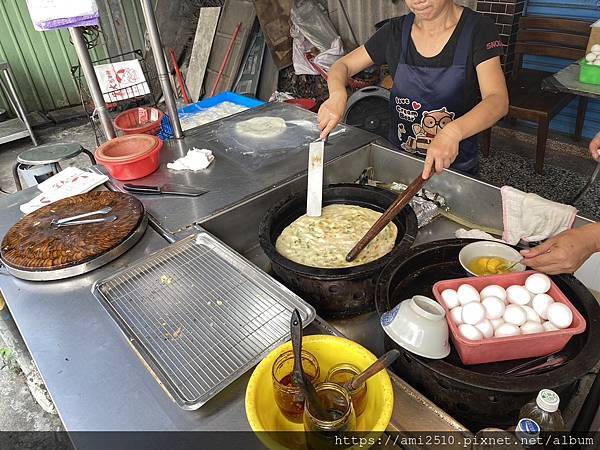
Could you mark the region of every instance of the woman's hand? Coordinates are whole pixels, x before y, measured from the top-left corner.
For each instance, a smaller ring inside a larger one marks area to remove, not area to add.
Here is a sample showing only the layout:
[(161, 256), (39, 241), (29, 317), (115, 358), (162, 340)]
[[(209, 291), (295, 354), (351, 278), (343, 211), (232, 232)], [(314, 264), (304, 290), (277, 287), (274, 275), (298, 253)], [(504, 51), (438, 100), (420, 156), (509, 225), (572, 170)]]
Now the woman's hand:
[(324, 141), (329, 134), (341, 121), (347, 104), (347, 95), (344, 87), (344, 92), (334, 93), (320, 106), (318, 113), (318, 123), (321, 131), (320, 136)]
[(600, 233), (595, 223), (595, 230), (587, 226), (575, 229), (569, 229), (545, 241), (545, 242), (534, 248), (520, 251), (523, 257), (522, 263), (538, 271), (550, 274), (574, 273), (597, 249), (597, 243), (600, 238)]
[(597, 161), (600, 161), (600, 132), (598, 132), (592, 140), (589, 145), (589, 147), (590, 153), (593, 159)]
[(461, 133), (449, 123), (438, 133), (431, 143), (427, 151), (422, 175), (423, 179), (428, 179), (434, 172), (441, 173), (444, 169), (449, 168), (456, 158), (459, 151), (459, 144), (462, 139)]

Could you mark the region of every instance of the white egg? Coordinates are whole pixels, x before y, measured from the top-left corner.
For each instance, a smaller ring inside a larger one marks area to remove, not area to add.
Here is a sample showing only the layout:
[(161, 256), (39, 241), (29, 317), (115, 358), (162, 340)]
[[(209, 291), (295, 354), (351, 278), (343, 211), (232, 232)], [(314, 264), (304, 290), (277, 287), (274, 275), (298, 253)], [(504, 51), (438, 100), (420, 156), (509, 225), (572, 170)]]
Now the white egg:
[(551, 286), (551, 280), (546, 274), (536, 273), (531, 275), (526, 279), (525, 284), (526, 289), (533, 294), (540, 294), (548, 292)]
[(501, 318), (498, 319), (494, 319), (490, 320), (491, 323), (494, 329), (494, 330), (498, 328), (500, 326), (506, 322)]
[(513, 285), (507, 288), (507, 297), (510, 303), (518, 305), (527, 305), (531, 300), (531, 295), (528, 290), (524, 287), (519, 285)]
[(554, 303), (553, 298), (547, 294), (538, 294), (533, 297), (532, 302), (532, 306), (535, 312), (543, 319), (547, 319), (546, 313), (548, 308), (550, 304)]
[(487, 297), (496, 297), (500, 299), (505, 302), (506, 300), (506, 290), (502, 287), (498, 285), (488, 285), (481, 291), (480, 296), (483, 299)]
[(483, 319), (483, 320), (475, 325), (475, 326), (482, 334), (484, 338), (491, 338), (494, 334), (494, 327), (493, 327), (491, 322), (487, 319)]
[(462, 306), (457, 306), (450, 311), (450, 316), (453, 321), (456, 325), (459, 325), (463, 323), (462, 320)]
[(519, 305), (512, 304), (507, 306), (503, 316), (503, 318), (507, 323), (519, 326), (526, 322), (527, 316), (525, 310)]
[(529, 321), (541, 324), (542, 321), (540, 317), (535, 311), (532, 307), (525, 305), (521, 307), (525, 310), (527, 318), (527, 321)]
[(558, 328), (562, 329), (567, 328), (571, 325), (573, 318), (572, 312), (564, 303), (554, 302), (548, 306), (546, 313), (549, 321)]
[(482, 321), (485, 317), (485, 310), (482, 304), (478, 302), (471, 302), (464, 305), (462, 309), (462, 322), (468, 324), (474, 325)]
[(481, 331), (474, 326), (469, 324), (462, 324), (459, 326), (459, 330), (462, 336), (470, 340), (481, 340), (483, 337)]
[(522, 325), (520, 326), (521, 334), (529, 334), (540, 333), (545, 331), (543, 326), (540, 323), (531, 321), (527, 321)]
[(465, 305), (472, 302), (480, 302), (480, 296), (477, 290), (472, 286), (468, 284), (461, 284), (457, 290), (458, 299), (461, 305)]
[(492, 319), (498, 319), (502, 317), (504, 313), (506, 306), (502, 299), (495, 297), (487, 297), (482, 300), (482, 304), (485, 309), (486, 313), (486, 318), (491, 320)]
[(453, 289), (447, 289), (443, 291), (442, 290), (441, 295), (443, 300), (446, 305), (450, 310), (459, 305), (459, 302), (457, 292)]
[(545, 321), (542, 325), (544, 329), (547, 332), (560, 330), (558, 328), (550, 322), (549, 321)]
[(495, 330), (494, 336), (496, 337), (515, 336), (520, 334), (520, 330), (518, 326), (509, 323), (505, 323), (503, 324), (497, 328)]
[(596, 60), (596, 54), (595, 54), (592, 52), (589, 53), (585, 55), (587, 56), (585, 58), (587, 62), (592, 62)]
[(593, 46), (592, 44), (591, 51), (593, 53), (600, 53), (600, 44), (594, 44)]

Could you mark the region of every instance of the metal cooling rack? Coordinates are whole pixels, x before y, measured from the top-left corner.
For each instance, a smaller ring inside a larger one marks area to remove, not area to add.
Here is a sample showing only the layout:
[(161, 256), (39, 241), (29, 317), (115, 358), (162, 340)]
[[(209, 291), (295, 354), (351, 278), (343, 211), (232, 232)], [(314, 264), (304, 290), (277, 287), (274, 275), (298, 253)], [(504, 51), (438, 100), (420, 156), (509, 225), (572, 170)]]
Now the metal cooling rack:
[(294, 308), (299, 309), (304, 324), (310, 323), (315, 317), (314, 309), (297, 296), (209, 234), (202, 232), (176, 243), (103, 280), (96, 282), (92, 290), (163, 384), (178, 405), (185, 409), (197, 409), (259, 361), (280, 343), (288, 339), (290, 315)]

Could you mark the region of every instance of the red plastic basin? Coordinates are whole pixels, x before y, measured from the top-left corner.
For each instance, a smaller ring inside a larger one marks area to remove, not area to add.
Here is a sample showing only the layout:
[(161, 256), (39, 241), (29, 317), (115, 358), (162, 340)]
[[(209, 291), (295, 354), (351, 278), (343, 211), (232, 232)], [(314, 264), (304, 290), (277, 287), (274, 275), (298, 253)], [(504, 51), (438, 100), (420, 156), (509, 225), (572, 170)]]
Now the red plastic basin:
[(465, 338), (460, 334), (458, 327), (449, 316), (449, 310), (442, 299), (441, 292), (447, 289), (456, 289), (462, 284), (469, 284), (479, 291), (487, 286), (495, 284), (506, 288), (514, 284), (523, 285), (528, 276), (537, 272), (531, 271), (481, 277), (473, 277), (441, 281), (434, 284), (433, 289), (433, 295), (445, 310), (451, 338), (463, 364), (467, 365), (543, 356), (562, 350), (573, 336), (584, 332), (586, 328), (586, 321), (552, 280), (551, 287), (548, 293), (555, 301), (565, 304), (573, 312), (573, 322), (569, 328), (547, 332), (524, 335), (501, 337), (494, 337), (477, 341), (472, 341)]
[(155, 136), (144, 134), (134, 134), (115, 138), (103, 144), (96, 150), (95, 155), (96, 160), (105, 167), (113, 178), (124, 181), (142, 178), (156, 171), (160, 165), (160, 151), (164, 145), (162, 141)]
[(155, 135), (160, 129), (161, 123), (164, 116), (164, 113), (157, 108), (149, 107), (138, 107), (127, 110), (116, 116), (114, 123), (115, 127), (126, 135), (133, 134), (148, 134)]

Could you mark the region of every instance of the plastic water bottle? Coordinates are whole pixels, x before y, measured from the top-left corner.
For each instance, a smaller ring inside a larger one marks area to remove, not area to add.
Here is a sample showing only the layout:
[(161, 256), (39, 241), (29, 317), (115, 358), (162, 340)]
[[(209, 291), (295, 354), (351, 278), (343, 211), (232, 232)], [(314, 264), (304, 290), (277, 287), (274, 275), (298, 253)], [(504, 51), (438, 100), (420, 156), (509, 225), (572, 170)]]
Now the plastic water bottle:
[(518, 423), (515, 432), (516, 435), (526, 447), (533, 447), (542, 444), (537, 440), (541, 433), (548, 433), (565, 431), (564, 421), (559, 409), (560, 398), (554, 391), (547, 389), (542, 389), (538, 394), (537, 398), (523, 406), (520, 411)]

